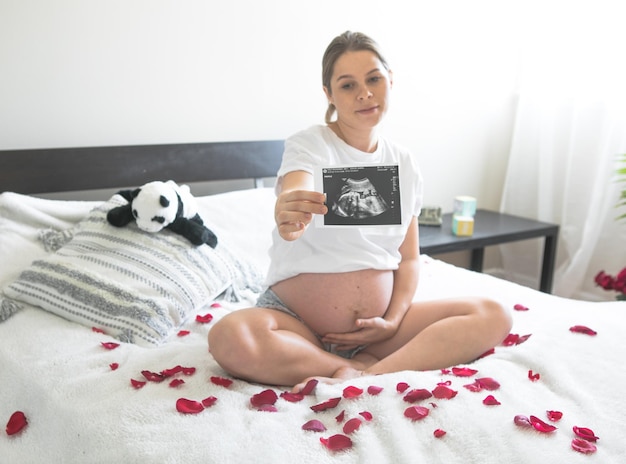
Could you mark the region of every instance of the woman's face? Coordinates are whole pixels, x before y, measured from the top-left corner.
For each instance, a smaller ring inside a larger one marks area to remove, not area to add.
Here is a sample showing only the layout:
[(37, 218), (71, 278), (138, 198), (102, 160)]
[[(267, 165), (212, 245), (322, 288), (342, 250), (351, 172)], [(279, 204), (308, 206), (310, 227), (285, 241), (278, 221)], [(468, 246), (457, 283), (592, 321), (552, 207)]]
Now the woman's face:
[(388, 108), (390, 90), (392, 83), (392, 73), (387, 71), (374, 52), (366, 51), (351, 51), (343, 54), (335, 63), (331, 84), (331, 89), (324, 88), (327, 97), (336, 107), (338, 121), (357, 129), (370, 129), (376, 126), (382, 119)]

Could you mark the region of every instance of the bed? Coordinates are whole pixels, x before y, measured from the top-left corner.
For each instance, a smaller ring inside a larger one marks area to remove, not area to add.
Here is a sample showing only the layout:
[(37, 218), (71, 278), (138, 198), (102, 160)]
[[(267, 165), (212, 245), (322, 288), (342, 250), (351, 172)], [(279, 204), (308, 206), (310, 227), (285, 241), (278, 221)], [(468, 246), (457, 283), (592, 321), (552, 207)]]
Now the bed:
[[(2, 151), (0, 155), (0, 258), (1, 315), (0, 330), (0, 461), (8, 463), (55, 462), (227, 463), (231, 462), (292, 463), (535, 463), (539, 462), (602, 463), (626, 462), (626, 401), (622, 398), (626, 382), (624, 330), (626, 302), (593, 303), (560, 298), (486, 275), (459, 268), (424, 254), (417, 299), (479, 294), (495, 297), (513, 313), (514, 325), (508, 340), (473, 363), (438, 371), (404, 372), (354, 380), (337, 385), (318, 384), (306, 395), (290, 395), (285, 388), (250, 383), (229, 377), (211, 358), (207, 341), (208, 330), (221, 316), (251, 304), (262, 287), (272, 226), (273, 190), (258, 180), (274, 176), (280, 161), (282, 142), (277, 140), (141, 146)], [(175, 232), (143, 233), (131, 225), (113, 228), (104, 219), (107, 210), (124, 202), (116, 195), (101, 199), (45, 199), (38, 193), (137, 187), (153, 180), (172, 180), (194, 186), (200, 181), (251, 179), (250, 186), (212, 195), (195, 195), (203, 222), (218, 236), (218, 247), (192, 246)], [(113, 299), (129, 299), (134, 317), (100, 309), (124, 306)], [(81, 275), (77, 284), (60, 275), (68, 268)]]

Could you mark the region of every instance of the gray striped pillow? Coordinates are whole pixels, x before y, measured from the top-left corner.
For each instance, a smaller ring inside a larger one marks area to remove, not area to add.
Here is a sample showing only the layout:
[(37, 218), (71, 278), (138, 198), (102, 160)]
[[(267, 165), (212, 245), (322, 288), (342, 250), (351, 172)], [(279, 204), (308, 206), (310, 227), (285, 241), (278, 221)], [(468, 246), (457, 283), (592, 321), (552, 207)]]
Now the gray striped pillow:
[(31, 304), (85, 326), (99, 328), (122, 341), (148, 346), (159, 345), (185, 322), (190, 315), (195, 313), (226, 291), (231, 296), (246, 288), (259, 292), (261, 283), (260, 274), (239, 259), (221, 239), (215, 250), (206, 245), (194, 246), (183, 237), (165, 229), (155, 234), (143, 232), (134, 223), (122, 228), (112, 227), (106, 220), (106, 211), (127, 201), (116, 194), (112, 199), (96, 208), (74, 229), (70, 240), (53, 253), (32, 263), (14, 282), (4, 289), (5, 295), (19, 302)]

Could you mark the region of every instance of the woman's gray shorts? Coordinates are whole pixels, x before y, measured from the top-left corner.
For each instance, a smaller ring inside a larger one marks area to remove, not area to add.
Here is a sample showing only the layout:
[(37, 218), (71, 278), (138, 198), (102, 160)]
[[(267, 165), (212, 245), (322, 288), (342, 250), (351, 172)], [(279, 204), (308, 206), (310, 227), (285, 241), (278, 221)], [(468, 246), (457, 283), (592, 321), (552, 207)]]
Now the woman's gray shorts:
[[(308, 327), (301, 317), (288, 308), (278, 296), (268, 287), (259, 297), (256, 303), (256, 307), (278, 310), (295, 318), (306, 326)], [(335, 344), (326, 343), (322, 341), (322, 337), (318, 334), (312, 331), (316, 336), (327, 352), (334, 354), (347, 359), (351, 359), (352, 358), (366, 347), (365, 344), (349, 350), (337, 350)]]

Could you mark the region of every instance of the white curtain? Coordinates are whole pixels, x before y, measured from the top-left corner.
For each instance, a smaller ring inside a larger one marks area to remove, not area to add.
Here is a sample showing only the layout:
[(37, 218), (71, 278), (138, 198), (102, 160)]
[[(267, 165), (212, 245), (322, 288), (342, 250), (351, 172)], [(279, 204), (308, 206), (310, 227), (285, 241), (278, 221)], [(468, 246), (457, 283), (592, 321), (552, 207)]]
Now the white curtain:
[[(599, 289), (592, 279), (601, 270), (614, 275), (626, 266), (626, 223), (615, 221), (618, 211), (615, 207), (621, 187), (616, 180), (617, 156), (626, 152), (626, 62), (624, 51), (623, 27), (612, 29), (615, 19), (608, 11), (593, 11), (597, 14), (587, 16), (585, 11), (580, 11), (570, 29), (557, 28), (561, 36), (555, 36), (548, 27), (540, 28), (535, 40), (524, 48), (517, 109), (509, 160), (500, 211), (560, 224), (560, 233), (553, 293), (566, 297), (597, 300), (615, 299), (615, 294)], [(543, 245), (536, 240), (501, 246), (505, 277), (526, 284), (536, 281)]]

